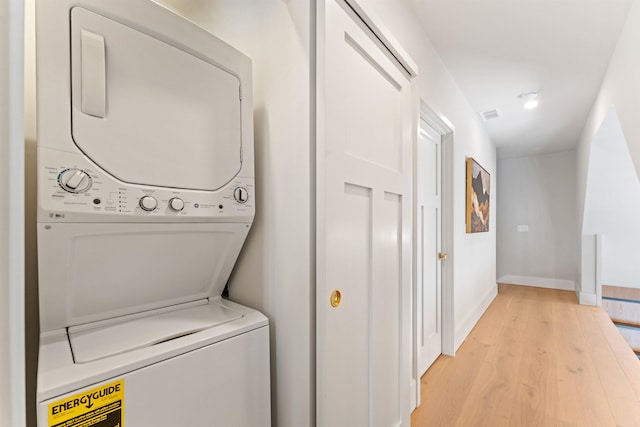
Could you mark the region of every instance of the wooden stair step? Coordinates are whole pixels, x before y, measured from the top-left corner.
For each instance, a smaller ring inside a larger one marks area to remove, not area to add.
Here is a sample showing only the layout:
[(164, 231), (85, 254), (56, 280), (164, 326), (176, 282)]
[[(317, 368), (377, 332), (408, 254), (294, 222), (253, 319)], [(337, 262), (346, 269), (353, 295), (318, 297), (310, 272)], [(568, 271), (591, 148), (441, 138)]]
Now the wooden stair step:
[(620, 319), (613, 317), (609, 316), (614, 324), (631, 328), (635, 328), (640, 329), (640, 322), (632, 321), (625, 319)]
[(631, 325), (640, 325), (640, 303), (630, 301), (626, 300), (606, 298), (603, 297), (602, 302), (602, 308), (606, 311), (610, 318), (614, 319), (619, 322)]
[(633, 301), (640, 302), (640, 289), (634, 288), (621, 287), (617, 286), (603, 285), (602, 288), (602, 298), (612, 298)]
[(640, 349), (640, 328), (633, 326), (628, 326), (620, 324), (616, 324), (616, 327), (632, 349), (636, 348)]

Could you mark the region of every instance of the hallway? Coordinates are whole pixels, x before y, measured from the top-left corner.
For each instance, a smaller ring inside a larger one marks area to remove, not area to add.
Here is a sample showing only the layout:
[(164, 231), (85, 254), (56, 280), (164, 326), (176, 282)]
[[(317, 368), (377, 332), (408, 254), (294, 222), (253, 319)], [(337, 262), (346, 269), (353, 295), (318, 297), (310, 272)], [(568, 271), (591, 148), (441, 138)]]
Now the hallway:
[(500, 284), (497, 297), (453, 358), (442, 355), (421, 379), (422, 405), (412, 413), (412, 427), (438, 426), (636, 426), (640, 425), (640, 363), (601, 307), (578, 306), (574, 292)]

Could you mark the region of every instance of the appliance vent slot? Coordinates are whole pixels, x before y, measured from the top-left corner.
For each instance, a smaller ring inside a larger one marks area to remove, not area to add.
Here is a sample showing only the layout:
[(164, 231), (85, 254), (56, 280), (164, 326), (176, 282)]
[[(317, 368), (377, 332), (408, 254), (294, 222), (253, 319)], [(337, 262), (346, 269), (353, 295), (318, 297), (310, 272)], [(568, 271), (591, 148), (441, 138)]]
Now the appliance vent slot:
[(481, 117), (486, 121), (494, 119), (499, 118), (499, 114), (497, 110), (494, 109), (492, 110), (485, 111), (480, 113)]

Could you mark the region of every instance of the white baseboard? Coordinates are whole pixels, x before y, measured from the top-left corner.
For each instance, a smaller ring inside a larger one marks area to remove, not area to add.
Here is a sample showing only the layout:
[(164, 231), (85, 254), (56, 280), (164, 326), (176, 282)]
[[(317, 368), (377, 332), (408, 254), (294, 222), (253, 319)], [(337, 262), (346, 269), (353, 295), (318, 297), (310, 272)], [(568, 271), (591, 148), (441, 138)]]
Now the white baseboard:
[(576, 291), (575, 281), (571, 280), (527, 276), (509, 275), (505, 275), (496, 280), (500, 283), (528, 286), (552, 289)]
[(577, 296), (578, 298), (579, 304), (584, 305), (598, 306), (597, 305), (597, 297), (595, 293), (581, 292), (576, 291)]
[(464, 341), (492, 302), (497, 295), (497, 286), (493, 286), (490, 290), (480, 302), (473, 311), (471, 311), (467, 317), (458, 325), (456, 325), (454, 342), (456, 351)]

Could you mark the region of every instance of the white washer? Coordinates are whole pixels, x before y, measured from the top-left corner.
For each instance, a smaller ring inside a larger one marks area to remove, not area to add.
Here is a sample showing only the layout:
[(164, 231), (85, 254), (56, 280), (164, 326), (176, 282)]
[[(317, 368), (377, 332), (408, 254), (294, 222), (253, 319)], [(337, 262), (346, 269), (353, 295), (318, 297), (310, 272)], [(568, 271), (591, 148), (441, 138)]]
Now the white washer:
[(220, 297), (252, 223), (255, 209), (252, 108), (251, 63), (247, 57), (202, 29), (150, 0), (37, 0), (38, 180), (38, 247), (41, 338), (38, 375), (38, 426), (234, 426), (270, 426), (269, 342), (267, 318), (256, 311)]

